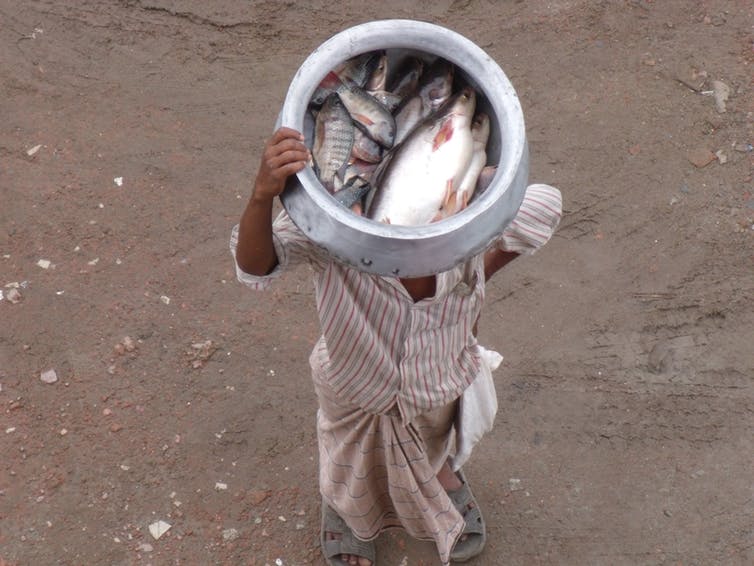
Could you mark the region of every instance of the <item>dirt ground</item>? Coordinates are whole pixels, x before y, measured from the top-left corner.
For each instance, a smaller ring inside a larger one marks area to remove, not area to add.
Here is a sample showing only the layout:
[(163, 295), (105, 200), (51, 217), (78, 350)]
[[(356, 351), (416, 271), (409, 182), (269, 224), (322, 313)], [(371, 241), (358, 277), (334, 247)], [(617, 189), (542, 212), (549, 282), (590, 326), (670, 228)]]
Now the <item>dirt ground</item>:
[[(321, 565), (314, 423), (316, 407), (306, 360), (317, 333), (309, 273), (295, 270), (272, 292), (257, 295), (236, 282), (226, 241), (247, 199), (264, 140), (269, 135), (292, 75), (310, 52), (335, 32), (362, 21), (393, 17), (422, 19), (450, 27), (478, 43), (501, 65), (522, 99), (532, 160), (530, 180), (557, 185), (564, 193), (565, 216), (558, 234), (540, 253), (507, 266), (489, 285), (480, 341), (507, 357), (495, 376), (500, 406), (496, 426), (466, 468), (488, 522), (489, 546), (474, 565), (741, 565), (754, 563), (754, 185), (754, 27), (754, 3), (749, 0), (630, 0), (309, 2), (161, 0), (0, 1), (0, 533), (0, 565)], [(393, 531), (378, 539), (379, 565), (437, 565), (433, 546)], [(716, 106), (714, 80), (730, 88), (724, 111)], [(158, 540), (148, 530), (158, 520), (171, 526)], [(58, 380), (47, 384), (40, 375), (52, 368)]]

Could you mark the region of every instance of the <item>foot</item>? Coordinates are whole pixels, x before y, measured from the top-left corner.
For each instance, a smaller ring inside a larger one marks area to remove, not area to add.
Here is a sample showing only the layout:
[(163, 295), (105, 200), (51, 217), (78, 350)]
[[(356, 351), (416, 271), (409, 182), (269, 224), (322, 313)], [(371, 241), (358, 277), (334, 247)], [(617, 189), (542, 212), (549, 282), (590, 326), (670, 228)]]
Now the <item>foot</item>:
[[(335, 559), (339, 558), (344, 565), (353, 566), (372, 566), (372, 561), (367, 558), (358, 556), (353, 554), (341, 554), (334, 557)], [(326, 530), (325, 534), (326, 540), (333, 540), (338, 541), (342, 539), (341, 533), (327, 532)]]
[[(446, 492), (454, 492), (461, 488), (463, 484), (458, 476), (452, 469), (447, 460), (436, 477)], [(462, 534), (459, 540), (461, 542), (467, 540), (469, 534)], [(469, 510), (475, 506), (473, 501), (468, 504)]]
[(438, 476), (438, 480), (446, 490), (455, 507), (463, 517), (465, 522), (464, 529), (450, 554), (451, 561), (458, 562), (464, 562), (481, 553), (486, 543), (486, 529), (483, 518), (463, 473), (459, 470), (458, 474), (454, 473), (446, 461)]
[(327, 566), (372, 566), (375, 558), (375, 550), (373, 541), (363, 541), (355, 537), (352, 531), (345, 522), (323, 499), (322, 504), (322, 512), (321, 543)]

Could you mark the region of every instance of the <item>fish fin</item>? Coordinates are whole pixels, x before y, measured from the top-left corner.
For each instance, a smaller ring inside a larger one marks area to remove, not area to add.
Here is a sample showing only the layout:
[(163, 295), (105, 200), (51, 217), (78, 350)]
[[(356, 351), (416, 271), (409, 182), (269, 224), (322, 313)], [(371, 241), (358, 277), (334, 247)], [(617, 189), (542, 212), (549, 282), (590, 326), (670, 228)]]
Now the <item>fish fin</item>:
[(451, 139), (454, 131), (453, 126), (453, 121), (450, 119), (446, 119), (443, 123), (435, 137), (433, 141), (433, 151), (435, 151), (445, 143)]
[(365, 115), (364, 114), (354, 113), (352, 116), (355, 120), (367, 126), (372, 126), (375, 122)]
[(444, 199), (441, 208), (447, 208), (450, 204), (453, 199), (453, 196), (457, 194), (457, 192), (453, 190), (453, 178), (446, 180), (446, 186)]

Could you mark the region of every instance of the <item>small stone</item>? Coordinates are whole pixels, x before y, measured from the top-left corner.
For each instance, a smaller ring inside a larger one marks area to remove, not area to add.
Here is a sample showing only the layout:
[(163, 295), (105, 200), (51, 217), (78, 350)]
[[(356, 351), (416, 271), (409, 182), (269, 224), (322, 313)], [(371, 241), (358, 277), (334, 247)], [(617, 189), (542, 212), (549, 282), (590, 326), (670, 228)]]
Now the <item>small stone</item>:
[(123, 464), (121, 464), (120, 467), (120, 469), (124, 471), (128, 471), (130, 470), (130, 466)]
[(114, 182), (118, 187), (122, 186), (123, 182), (123, 177), (116, 177), (114, 178)]
[(522, 489), (521, 482), (521, 480), (517, 478), (510, 478), (509, 481), (509, 487), (510, 491), (518, 491)]
[(50, 260), (44, 259), (39, 259), (37, 263), (37, 265), (43, 269), (48, 269), (50, 268), (52, 264)]
[(220, 491), (228, 490), (227, 489), (227, 484), (222, 482), (216, 482), (215, 485), (215, 490)]
[(99, 257), (97, 257), (93, 259), (87, 262), (87, 263), (89, 266), (93, 266), (97, 264), (99, 261)]
[(136, 344), (133, 339), (129, 336), (125, 336), (122, 341), (122, 344), (126, 352), (133, 352), (136, 348)]
[(726, 101), (728, 100), (730, 93), (730, 87), (721, 81), (715, 79), (712, 83), (713, 94), (717, 111), (720, 113), (726, 113)]
[(160, 299), (164, 304), (169, 305), (170, 303), (170, 299), (168, 296), (164, 295), (162, 295), (161, 297), (160, 295)]
[(275, 561), (276, 566), (283, 566), (283, 560), (279, 558), (276, 558)]
[(745, 153), (751, 152), (754, 148), (753, 144), (745, 143), (738, 143), (734, 146), (734, 150), (738, 152)]
[(9, 427), (5, 429), (5, 433), (8, 434), (13, 433), (16, 429), (16, 427)]
[(249, 499), (253, 505), (257, 505), (261, 503), (269, 497), (270, 492), (266, 490), (254, 490), (249, 492)]
[(687, 158), (696, 168), (703, 168), (716, 159), (716, 155), (706, 148), (701, 147), (688, 151)]
[(102, 414), (105, 416), (109, 416), (112, 414), (112, 410), (109, 408), (105, 408), (104, 410), (103, 408)]
[(32, 156), (36, 154), (42, 147), (42, 146), (43, 145), (39, 144), (34, 146), (26, 151), (27, 155), (31, 157)]
[(161, 520), (159, 520), (149, 525), (149, 531), (153, 538), (157, 540), (161, 537), (171, 528), (171, 524)]
[(726, 163), (728, 160), (727, 156), (722, 150), (718, 150), (715, 154), (717, 158), (718, 161), (721, 165)]
[(68, 429), (62, 428), (59, 432), (60, 435), (63, 436), (67, 435), (68, 431), (66, 430)]
[(113, 365), (108, 366), (107, 371), (108, 374), (113, 375), (116, 373), (116, 367), (113, 363)]
[(665, 509), (664, 508), (663, 513), (666, 517), (672, 517), (672, 513), (669, 510)]
[(111, 432), (116, 433), (122, 430), (123, 426), (117, 423), (113, 423), (109, 428), (109, 429)]
[(147, 543), (140, 543), (138, 546), (138, 550), (142, 552), (151, 552), (153, 551), (153, 547), (151, 544)]
[(52, 384), (58, 381), (58, 377), (54, 369), (49, 369), (42, 372), (40, 376), (41, 381), (48, 384)]
[(278, 516), (278, 520), (282, 522), (286, 522), (287, 520), (284, 516), (280, 515), (282, 516)]
[(7, 300), (13, 304), (19, 303), (23, 298), (21, 293), (15, 288), (11, 288), (6, 292), (6, 296)]
[(223, 538), (223, 540), (228, 541), (232, 541), (238, 538), (239, 536), (239, 532), (237, 529), (233, 528), (230, 528), (223, 530), (222, 534)]

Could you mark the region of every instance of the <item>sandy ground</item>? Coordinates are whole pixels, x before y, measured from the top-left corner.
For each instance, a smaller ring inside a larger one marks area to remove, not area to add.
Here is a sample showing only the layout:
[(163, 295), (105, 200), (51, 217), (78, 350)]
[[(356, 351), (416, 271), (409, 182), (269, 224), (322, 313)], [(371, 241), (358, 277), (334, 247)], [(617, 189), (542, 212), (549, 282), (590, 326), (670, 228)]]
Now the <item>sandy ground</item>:
[[(0, 2), (0, 393), (0, 565), (320, 564), (313, 395), (306, 361), (317, 332), (308, 272), (296, 270), (269, 294), (255, 294), (236, 283), (227, 249), (228, 233), (242, 211), (262, 148), (295, 70), (317, 45), (346, 26), (378, 18), (405, 17), (437, 22), (468, 36), (497, 60), (522, 98), (531, 153), (531, 180), (555, 184), (564, 192), (566, 214), (557, 236), (538, 255), (512, 263), (490, 284), (480, 339), (507, 356), (496, 377), (500, 408), (497, 424), (466, 469), (488, 521), (489, 544), (475, 565), (754, 564), (754, 345), (753, 42), (754, 4), (748, 0), (632, 0), (307, 2), (162, 0)], [(436, 565), (433, 547), (394, 531), (379, 539), (379, 565)], [(725, 113), (715, 107), (713, 80), (730, 87)], [(148, 530), (158, 520), (172, 525), (157, 541)], [(39, 375), (54, 368), (58, 381), (45, 384)]]

